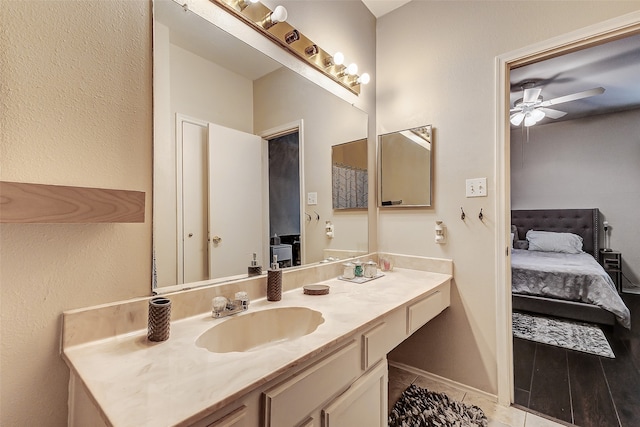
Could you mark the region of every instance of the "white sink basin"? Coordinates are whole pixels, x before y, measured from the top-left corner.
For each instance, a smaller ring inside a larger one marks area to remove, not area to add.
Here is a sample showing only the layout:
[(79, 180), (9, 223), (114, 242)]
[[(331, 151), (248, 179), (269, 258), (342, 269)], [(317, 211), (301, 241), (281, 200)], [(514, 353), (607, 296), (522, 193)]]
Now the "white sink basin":
[(207, 330), (197, 338), (196, 345), (215, 353), (242, 352), (251, 351), (269, 345), (298, 338), (311, 333), (324, 322), (321, 312), (302, 307), (284, 307), (245, 313), (228, 318)]

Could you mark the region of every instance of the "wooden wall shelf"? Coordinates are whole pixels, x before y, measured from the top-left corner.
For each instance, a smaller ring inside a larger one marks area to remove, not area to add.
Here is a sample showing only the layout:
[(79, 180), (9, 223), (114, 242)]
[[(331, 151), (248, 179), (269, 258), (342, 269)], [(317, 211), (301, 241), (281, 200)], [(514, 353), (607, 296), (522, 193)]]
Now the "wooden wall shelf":
[(137, 191), (92, 188), (0, 181), (0, 223), (143, 223), (145, 218), (145, 193)]

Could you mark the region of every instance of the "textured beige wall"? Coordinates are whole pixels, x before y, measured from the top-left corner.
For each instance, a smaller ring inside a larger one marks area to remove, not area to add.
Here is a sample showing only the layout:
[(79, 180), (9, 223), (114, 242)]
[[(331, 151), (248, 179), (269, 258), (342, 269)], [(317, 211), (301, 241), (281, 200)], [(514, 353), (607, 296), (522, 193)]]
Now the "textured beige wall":
[[(455, 285), (452, 289), (452, 307), (421, 329), (392, 353), (390, 358), (492, 393), (497, 393), (496, 340), (495, 213), (493, 209), (495, 202), (495, 57), (577, 29), (640, 9), (639, 1), (554, 2), (488, 1), (413, 1), (377, 21), (377, 102), (378, 134), (428, 124), (434, 124), (434, 208), (415, 211), (382, 211), (379, 220), (379, 247), (380, 251), (450, 258), (454, 260)], [(489, 197), (468, 199), (464, 195), (465, 178), (487, 177)], [(434, 244), (435, 219), (444, 220), (448, 233), (446, 246)], [(467, 212), (466, 222), (460, 220), (460, 206)], [(483, 223), (477, 217), (482, 207), (484, 215)]]
[(114, 0), (110, 1), (0, 1), (0, 39), (1, 125), (0, 136), (1, 180), (140, 190), (146, 192), (146, 219), (144, 224), (89, 224), (67, 225), (43, 224), (4, 224), (0, 225), (1, 377), (0, 426), (66, 426), (68, 370), (59, 355), (60, 317), (64, 310), (150, 294), (151, 246), (151, 168), (152, 128), (151, 51), (151, 5), (148, 1)]

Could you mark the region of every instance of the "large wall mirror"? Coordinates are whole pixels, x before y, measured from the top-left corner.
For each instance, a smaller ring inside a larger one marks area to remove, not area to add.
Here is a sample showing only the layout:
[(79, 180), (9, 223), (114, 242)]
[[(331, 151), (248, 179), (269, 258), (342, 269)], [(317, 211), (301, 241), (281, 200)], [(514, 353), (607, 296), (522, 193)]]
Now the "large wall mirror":
[[(367, 114), (231, 35), (190, 9), (172, 0), (154, 0), (154, 101), (153, 292), (163, 292), (245, 276), (254, 253), (265, 272), (274, 249), (290, 248), (291, 254), (284, 266), (316, 263), (331, 257), (339, 258), (368, 252), (367, 211), (337, 211), (332, 208), (331, 146), (367, 138)], [(227, 13), (214, 4), (203, 0), (198, 7), (211, 9), (211, 14)], [(325, 231), (326, 220), (334, 223), (335, 235), (329, 239)]]
[(432, 205), (432, 148), (433, 138), (431, 125), (423, 126), (396, 132), (380, 135), (378, 143), (378, 167), (379, 171), (378, 188), (379, 193), (378, 206), (383, 207), (427, 207)]

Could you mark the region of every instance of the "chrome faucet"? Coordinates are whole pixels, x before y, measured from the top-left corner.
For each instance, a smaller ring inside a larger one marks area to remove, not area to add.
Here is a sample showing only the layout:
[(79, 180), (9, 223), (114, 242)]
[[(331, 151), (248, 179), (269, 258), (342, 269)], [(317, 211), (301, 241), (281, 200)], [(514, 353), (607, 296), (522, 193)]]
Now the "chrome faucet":
[(212, 316), (215, 318), (220, 318), (229, 316), (244, 311), (248, 310), (249, 303), (249, 299), (246, 292), (236, 292), (235, 299), (231, 300), (223, 296), (214, 297), (212, 301)]

